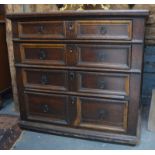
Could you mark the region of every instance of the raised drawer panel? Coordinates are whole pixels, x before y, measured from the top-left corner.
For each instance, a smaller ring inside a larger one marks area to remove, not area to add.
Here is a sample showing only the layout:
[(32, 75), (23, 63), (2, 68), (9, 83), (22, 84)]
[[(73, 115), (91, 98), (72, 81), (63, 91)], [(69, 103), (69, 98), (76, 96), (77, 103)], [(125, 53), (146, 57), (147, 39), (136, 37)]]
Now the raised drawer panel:
[(66, 46), (62, 44), (20, 44), (21, 58), (22, 63), (35, 64), (55, 65), (66, 65), (66, 57), (65, 53), (66, 49)]
[(79, 100), (80, 104), (81, 113), (80, 120), (80, 126), (83, 127), (99, 130), (111, 130), (116, 131), (125, 132), (127, 128), (127, 124), (128, 106), (128, 102), (126, 101), (121, 101), (104, 99), (90, 98), (82, 98), (81, 96)]
[(62, 39), (66, 37), (65, 26), (65, 25), (64, 21), (34, 21), (32, 22), (19, 22), (18, 24), (19, 38), (36, 38), (40, 39), (45, 38), (58, 39)]
[(45, 89), (55, 90), (66, 91), (68, 89), (67, 86), (67, 71), (53, 70), (36, 69), (22, 69), (22, 73), (24, 85), (26, 87), (32, 88)]
[(57, 95), (55, 94), (51, 95), (40, 93), (42, 94), (32, 93), (28, 92), (30, 93), (26, 93), (24, 97), (25, 97), (25, 99), (27, 110), (27, 118), (31, 120), (35, 120), (47, 122), (51, 122), (63, 124), (67, 124), (68, 118), (68, 112), (67, 107), (68, 101), (68, 97), (64, 95)]
[(132, 21), (130, 20), (90, 20), (86, 21), (76, 21), (77, 27), (77, 31), (76, 31), (78, 40), (79, 39), (116, 39), (114, 40), (119, 39), (131, 40), (132, 36)]
[(129, 94), (129, 75), (125, 74), (106, 73), (102, 73), (84, 72), (78, 72), (78, 91), (81, 92), (95, 93), (108, 94), (119, 95), (128, 96)]
[(125, 69), (130, 69), (131, 55), (131, 46), (129, 45), (95, 45), (86, 44), (82, 45), (77, 45), (78, 57), (77, 62), (77, 66), (86, 67), (98, 67), (106, 68)]

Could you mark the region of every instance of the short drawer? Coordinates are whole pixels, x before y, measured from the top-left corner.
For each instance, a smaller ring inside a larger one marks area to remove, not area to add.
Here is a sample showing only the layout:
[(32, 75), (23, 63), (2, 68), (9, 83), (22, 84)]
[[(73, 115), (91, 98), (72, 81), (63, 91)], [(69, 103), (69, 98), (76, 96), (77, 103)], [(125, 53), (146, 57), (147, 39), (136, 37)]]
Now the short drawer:
[(53, 94), (47, 95), (49, 94), (39, 93), (28, 92), (24, 94), (26, 107), (27, 118), (30, 120), (36, 120), (46, 122), (51, 122), (63, 124), (67, 124), (68, 118), (68, 112), (67, 107), (68, 101), (68, 97), (64, 95), (57, 95)]
[(62, 65), (60, 66), (66, 65), (66, 58), (65, 53), (66, 49), (66, 45), (62, 44), (29, 44), (23, 43), (25, 44), (16, 45), (21, 47), (19, 47), (21, 57), (21, 61), (22, 63), (33, 64), (37, 64), (54, 65)]
[(114, 39), (118, 40), (117, 39), (131, 40), (132, 36), (132, 21), (130, 20), (91, 20), (87, 21), (76, 21), (77, 27), (77, 38), (80, 39)]
[(79, 106), (81, 111), (80, 120), (79, 126), (92, 129), (101, 130), (111, 130), (115, 131), (126, 132), (127, 127), (128, 103), (127, 101), (112, 100), (104, 99), (92, 98), (80, 97), (80, 106)]
[(66, 91), (68, 89), (67, 86), (67, 71), (59, 70), (54, 70), (38, 69), (22, 69), (22, 73), (23, 79), (24, 87), (27, 87), (37, 89), (44, 89), (53, 90)]
[(128, 96), (129, 94), (129, 75), (127, 74), (109, 73), (104, 73), (86, 72), (79, 72), (77, 73), (78, 85), (78, 89), (77, 87), (78, 92), (96, 93), (112, 95), (117, 95)]
[(81, 45), (76, 45), (77, 47), (78, 56), (77, 61), (77, 66), (86, 67), (93, 67), (98, 68), (98, 67), (102, 68), (106, 68), (125, 69), (130, 69), (131, 63), (131, 45), (102, 45), (84, 44), (79, 44)]
[(60, 39), (61, 39), (65, 38), (66, 34), (65, 33), (65, 26), (64, 21), (34, 21), (32, 22), (19, 22), (18, 24), (18, 28), (19, 38), (35, 38), (39, 39), (43, 38)]

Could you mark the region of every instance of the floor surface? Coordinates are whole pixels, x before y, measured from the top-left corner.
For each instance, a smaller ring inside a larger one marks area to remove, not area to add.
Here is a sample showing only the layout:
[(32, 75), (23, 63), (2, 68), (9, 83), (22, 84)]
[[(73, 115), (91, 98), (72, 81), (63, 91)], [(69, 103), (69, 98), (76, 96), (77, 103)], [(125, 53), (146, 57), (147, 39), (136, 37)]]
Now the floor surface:
[[(49, 134), (35, 132), (23, 130), (23, 131), (20, 137), (16, 142), (12, 148), (12, 149), (17, 150), (66, 150), (151, 150), (155, 150), (155, 132), (151, 132), (147, 130), (147, 124), (148, 108), (144, 108), (143, 113), (142, 120), (141, 140), (140, 144), (136, 146), (132, 146), (116, 144), (112, 144), (103, 142), (86, 140), (75, 138), (66, 137)], [(4, 109), (0, 110), (0, 114), (7, 114), (20, 115), (15, 112), (13, 108), (13, 104), (11, 99), (10, 99), (5, 102)]]

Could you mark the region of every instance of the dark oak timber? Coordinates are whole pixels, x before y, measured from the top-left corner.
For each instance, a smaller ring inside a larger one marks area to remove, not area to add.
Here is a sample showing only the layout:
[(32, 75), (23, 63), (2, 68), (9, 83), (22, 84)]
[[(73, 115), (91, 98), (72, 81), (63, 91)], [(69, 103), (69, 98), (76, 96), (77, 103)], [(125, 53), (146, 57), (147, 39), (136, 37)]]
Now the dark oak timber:
[(140, 107), (140, 100), (141, 78), (143, 58), (143, 49), (145, 25), (145, 20), (148, 15), (148, 10), (114, 10), (100, 11), (69, 11), (45, 13), (13, 14), (8, 14), (7, 17), (12, 20), (14, 52), (19, 96), (21, 119), (20, 124), (22, 128), (62, 135), (105, 141), (110, 142), (115, 142), (136, 145), (139, 141), (140, 119), (139, 115)]

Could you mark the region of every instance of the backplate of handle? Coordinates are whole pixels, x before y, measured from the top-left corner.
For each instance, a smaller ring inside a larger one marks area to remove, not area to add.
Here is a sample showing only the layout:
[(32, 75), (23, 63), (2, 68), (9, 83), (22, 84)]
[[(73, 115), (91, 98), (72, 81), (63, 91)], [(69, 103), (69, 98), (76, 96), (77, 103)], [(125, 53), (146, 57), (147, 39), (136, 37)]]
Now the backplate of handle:
[(42, 104), (41, 107), (42, 111), (45, 113), (49, 112), (49, 106), (46, 104)]
[(104, 117), (107, 117), (108, 113), (107, 110), (104, 109), (100, 109), (97, 111), (98, 115), (98, 119), (102, 120), (106, 118)]
[(45, 32), (44, 31), (44, 26), (42, 25), (41, 24), (38, 28), (38, 32), (41, 33)]
[(102, 80), (99, 79), (97, 83), (97, 87), (100, 89), (104, 89), (105, 87), (105, 82), (106, 81)]
[(39, 59), (41, 60), (45, 60), (47, 56), (46, 51), (42, 49), (39, 51)]
[(97, 55), (97, 61), (104, 61), (106, 56), (106, 54), (104, 53), (100, 53), (98, 54)]
[(75, 72), (74, 71), (70, 71), (69, 74), (69, 76), (70, 80), (74, 80), (75, 78)]
[(41, 83), (44, 84), (48, 84), (48, 75), (46, 74), (42, 74), (41, 79)]
[(100, 31), (101, 34), (104, 35), (107, 33), (107, 30), (105, 26), (101, 26)]

